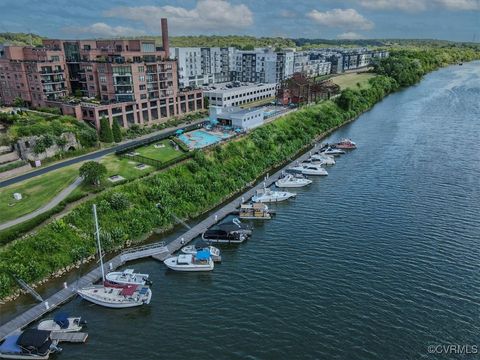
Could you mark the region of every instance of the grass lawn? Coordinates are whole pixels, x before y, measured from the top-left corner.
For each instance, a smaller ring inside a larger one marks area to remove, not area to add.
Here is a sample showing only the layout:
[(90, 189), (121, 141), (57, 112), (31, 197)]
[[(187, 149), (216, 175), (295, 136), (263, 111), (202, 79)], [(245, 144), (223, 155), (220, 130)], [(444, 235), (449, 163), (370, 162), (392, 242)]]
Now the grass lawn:
[[(0, 190), (0, 223), (8, 221), (29, 213), (37, 209), (46, 204), (78, 177), (78, 171), (80, 164), (69, 166), (16, 184), (5, 187)], [(18, 192), (22, 194), (22, 200), (18, 201), (13, 198), (14, 192)]]
[[(179, 151), (175, 150), (170, 144), (170, 140), (166, 139), (159, 142), (153, 143), (147, 146), (137, 148), (133, 151), (140, 153), (139, 154), (146, 157), (164, 162), (171, 160), (183, 155), (183, 151), (179, 150)], [(166, 146), (162, 148), (155, 148), (154, 145), (156, 144), (163, 144)]]
[[(100, 162), (106, 166), (107, 170), (107, 177), (114, 175), (119, 175), (123, 177), (128, 180), (134, 179), (142, 175), (150, 173), (156, 170), (153, 166), (149, 166), (141, 170), (134, 167), (140, 163), (127, 159), (121, 158), (113, 154), (103, 157)], [(105, 181), (105, 185), (112, 184), (109, 180)]]
[[(336, 84), (340, 86), (342, 90), (348, 88), (356, 89), (358, 88), (362, 89), (369, 88), (368, 80), (376, 76), (375, 74), (369, 73), (348, 73), (337, 76), (333, 77), (330, 79)], [(356, 84), (359, 83), (360, 87)]]

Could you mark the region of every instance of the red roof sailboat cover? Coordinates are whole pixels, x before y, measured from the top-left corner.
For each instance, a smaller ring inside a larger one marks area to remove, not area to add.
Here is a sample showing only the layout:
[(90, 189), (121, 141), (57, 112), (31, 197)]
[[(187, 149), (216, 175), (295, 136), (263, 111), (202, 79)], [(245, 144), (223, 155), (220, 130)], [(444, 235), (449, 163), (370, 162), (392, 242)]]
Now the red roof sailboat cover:
[(136, 285), (128, 285), (124, 287), (123, 288), (120, 294), (124, 296), (132, 296), (135, 292), (136, 291), (138, 286)]

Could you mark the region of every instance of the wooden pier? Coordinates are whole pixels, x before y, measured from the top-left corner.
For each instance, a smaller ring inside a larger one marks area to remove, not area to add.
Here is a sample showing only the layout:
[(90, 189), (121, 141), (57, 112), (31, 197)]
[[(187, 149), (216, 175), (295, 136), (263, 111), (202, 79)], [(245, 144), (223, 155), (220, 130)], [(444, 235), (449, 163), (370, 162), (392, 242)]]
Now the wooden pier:
[[(272, 185), (282, 174), (284, 170), (296, 163), (300, 162), (306, 159), (310, 156), (311, 152), (307, 152), (296, 159), (271, 176), (267, 176), (255, 186), (224, 206), (212, 215), (198, 223), (182, 235), (169, 243), (161, 242), (129, 249), (126, 250), (109, 261), (105, 263), (104, 267), (106, 272), (111, 271), (123, 265), (128, 261), (151, 257), (157, 260), (162, 261), (166, 259), (208, 229), (230, 214), (235, 213), (240, 205), (248, 200), (255, 194), (256, 190)], [(62, 289), (41, 303), (36, 305), (15, 318), (0, 326), (0, 341), (10, 334), (17, 330), (27, 326), (74, 297), (77, 289), (92, 285), (101, 279), (101, 268), (98, 267), (85, 275), (73, 284)]]

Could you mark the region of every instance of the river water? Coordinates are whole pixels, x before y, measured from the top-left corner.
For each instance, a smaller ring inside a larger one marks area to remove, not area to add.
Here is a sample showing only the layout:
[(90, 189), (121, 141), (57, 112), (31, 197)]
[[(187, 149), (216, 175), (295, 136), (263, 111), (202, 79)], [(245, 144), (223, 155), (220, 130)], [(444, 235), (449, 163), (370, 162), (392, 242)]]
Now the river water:
[(222, 248), (223, 261), (212, 273), (184, 274), (167, 271), (163, 263), (147, 260), (133, 264), (137, 271), (149, 273), (154, 282), (152, 304), (140, 308), (124, 310), (108, 310), (77, 299), (65, 305), (63, 310), (85, 317), (88, 322), (89, 341), (84, 345), (63, 345), (64, 351), (57, 359), (242, 359), (410, 359), (466, 358), (459, 355), (428, 354), (430, 345), (479, 345), (480, 261), (480, 62), (446, 68), (428, 75), (420, 84), (390, 96), (355, 121), (332, 134), (330, 140), (351, 136), (359, 148), (339, 158), (336, 165), (328, 169), (329, 177), (316, 178), (310, 187), (297, 190), (297, 200), (272, 206), (278, 215), (269, 222), (256, 222), (253, 237), (245, 244)]

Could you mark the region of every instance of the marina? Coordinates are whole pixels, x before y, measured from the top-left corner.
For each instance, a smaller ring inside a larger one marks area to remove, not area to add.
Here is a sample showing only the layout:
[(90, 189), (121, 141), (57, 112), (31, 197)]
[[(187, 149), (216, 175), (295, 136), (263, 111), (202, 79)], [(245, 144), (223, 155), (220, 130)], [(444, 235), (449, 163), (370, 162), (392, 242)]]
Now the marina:
[[(19, 316), (0, 326), (0, 341), (10, 334), (27, 326), (68, 301), (77, 294), (78, 289), (87, 288), (94, 292), (92, 285), (102, 279), (102, 273), (112, 271), (125, 264), (126, 262), (150, 257), (162, 262), (169, 258), (175, 253), (198, 236), (227, 216), (233, 213), (238, 213), (241, 207), (248, 199), (253, 198), (257, 195), (266, 193), (269, 194), (275, 193), (268, 188), (284, 175), (286, 169), (293, 164), (289, 164), (270, 176), (268, 175), (255, 186), (222, 207), (212, 216), (208, 217), (197, 224), (190, 229), (181, 236), (166, 244), (162, 241), (157, 243), (152, 244), (129, 249), (116, 256), (105, 264), (103, 268), (99, 267), (91, 271), (86, 275), (81, 278), (74, 284), (67, 285), (61, 290), (42, 302), (36, 305)], [(296, 163), (310, 158), (317, 145), (314, 144), (313, 150), (309, 150), (294, 161)]]

